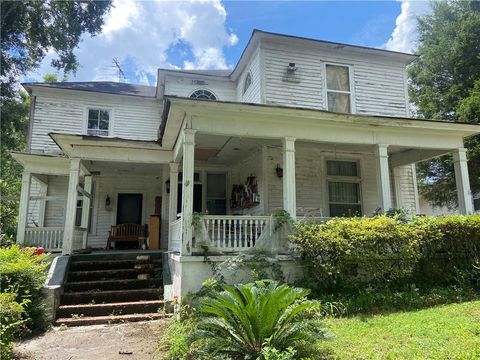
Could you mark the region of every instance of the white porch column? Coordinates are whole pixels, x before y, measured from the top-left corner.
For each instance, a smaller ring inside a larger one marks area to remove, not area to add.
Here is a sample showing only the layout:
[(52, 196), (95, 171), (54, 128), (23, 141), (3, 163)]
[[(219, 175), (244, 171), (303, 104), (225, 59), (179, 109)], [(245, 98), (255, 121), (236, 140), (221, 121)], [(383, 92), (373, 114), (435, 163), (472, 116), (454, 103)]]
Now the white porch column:
[(286, 137), (282, 139), (283, 145), (283, 205), (284, 209), (289, 213), (292, 218), (296, 219), (296, 195), (295, 172), (295, 138), (290, 137)]
[(72, 158), (70, 161), (70, 167), (69, 178), (65, 216), (64, 236), (63, 241), (62, 254), (71, 254), (73, 249), (74, 232), (76, 212), (77, 208), (77, 187), (79, 183), (80, 167), (80, 159), (76, 158)]
[(19, 208), (18, 222), (17, 229), (17, 236), (16, 240), (18, 244), (23, 244), (25, 240), (25, 230), (27, 225), (28, 213), (29, 202), (31, 182), (31, 173), (28, 171), (23, 171), (22, 178), (20, 199)]
[[(81, 227), (85, 229), (83, 241), (83, 247), (86, 248), (87, 246), (88, 229), (90, 214), (91, 202), (91, 198), (84, 196), (83, 199), (82, 210)], [(84, 190), (92, 197), (92, 175), (85, 175), (84, 186)]]
[(459, 148), (454, 150), (453, 154), (453, 158), (455, 173), (456, 184), (458, 200), (459, 212), (462, 214), (469, 214), (474, 212), (472, 197), (470, 186), (467, 163), (466, 150), (465, 148)]
[(170, 183), (169, 204), (169, 211), (168, 222), (169, 226), (168, 239), (168, 249), (172, 248), (171, 247), (171, 239), (170, 224), (177, 219), (177, 212), (178, 190), (178, 174), (179, 164), (175, 162), (170, 162), (170, 175), (169, 179)]
[(378, 144), (375, 149), (375, 153), (377, 164), (377, 185), (379, 201), (379, 207), (381, 208), (381, 212), (384, 213), (392, 208), (391, 193), (390, 178), (389, 169), (388, 154), (387, 150), (389, 145), (383, 144)]
[(195, 130), (191, 129), (183, 129), (183, 150), (182, 193), (182, 254), (186, 255), (191, 253), (192, 243), (192, 225), (194, 182), (194, 159), (195, 137)]

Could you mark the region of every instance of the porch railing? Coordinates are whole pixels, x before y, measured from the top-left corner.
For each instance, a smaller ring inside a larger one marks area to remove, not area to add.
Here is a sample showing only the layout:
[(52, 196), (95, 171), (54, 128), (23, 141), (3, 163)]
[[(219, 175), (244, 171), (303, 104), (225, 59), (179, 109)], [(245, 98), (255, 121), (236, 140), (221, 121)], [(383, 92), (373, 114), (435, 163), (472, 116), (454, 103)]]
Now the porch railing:
[(182, 219), (181, 217), (176, 220), (170, 223), (170, 234), (169, 251), (174, 252), (180, 253), (181, 252), (182, 244)]
[(35, 228), (25, 228), (25, 244), (34, 245), (38, 247), (43, 247), (47, 251), (62, 251), (64, 227), (37, 227)]
[(208, 215), (202, 217), (204, 222), (207, 235), (214, 246), (221, 250), (238, 251), (245, 250), (254, 247), (256, 242), (263, 232), (270, 228), (267, 226), (272, 218), (268, 216), (234, 216)]

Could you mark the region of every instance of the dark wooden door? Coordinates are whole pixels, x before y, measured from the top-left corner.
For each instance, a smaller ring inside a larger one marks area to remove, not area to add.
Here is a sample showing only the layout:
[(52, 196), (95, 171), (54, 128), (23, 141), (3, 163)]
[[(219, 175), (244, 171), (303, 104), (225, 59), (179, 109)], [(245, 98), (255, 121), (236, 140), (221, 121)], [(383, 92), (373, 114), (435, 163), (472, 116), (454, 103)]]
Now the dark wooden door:
[(142, 222), (142, 210), (143, 196), (142, 194), (120, 193), (118, 196), (117, 209), (117, 213), (116, 224), (124, 224), (128, 223), (141, 224)]

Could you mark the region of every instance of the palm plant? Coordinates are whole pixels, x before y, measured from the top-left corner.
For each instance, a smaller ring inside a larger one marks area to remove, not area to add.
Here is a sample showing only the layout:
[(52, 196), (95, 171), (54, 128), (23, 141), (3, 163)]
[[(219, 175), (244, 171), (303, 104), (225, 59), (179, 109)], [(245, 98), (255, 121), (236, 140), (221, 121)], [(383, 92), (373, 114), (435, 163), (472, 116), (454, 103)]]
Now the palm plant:
[(223, 285), (223, 291), (215, 293), (201, 302), (200, 313), (206, 316), (198, 323), (198, 329), (194, 334), (192, 341), (202, 339), (208, 343), (208, 350), (216, 354), (230, 355), (234, 358), (261, 358), (262, 348), (267, 346), (282, 350), (293, 347), (301, 342), (305, 344), (307, 342), (314, 343), (321, 337), (322, 332), (317, 321), (308, 319), (304, 313), (314, 305), (305, 299), (310, 290), (295, 288), (269, 280), (263, 280), (248, 284), (231, 286)]

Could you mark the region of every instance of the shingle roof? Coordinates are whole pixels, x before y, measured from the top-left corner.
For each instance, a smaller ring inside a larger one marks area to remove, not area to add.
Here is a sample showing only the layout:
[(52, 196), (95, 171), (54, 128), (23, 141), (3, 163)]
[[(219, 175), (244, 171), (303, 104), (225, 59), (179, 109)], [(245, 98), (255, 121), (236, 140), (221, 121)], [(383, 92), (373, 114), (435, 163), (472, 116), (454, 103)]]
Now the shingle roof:
[(21, 84), (28, 90), (28, 88), (34, 86), (75, 90), (95, 92), (124, 95), (148, 97), (156, 97), (156, 87), (136, 84), (121, 83), (106, 81), (94, 81), (90, 82), (62, 82), (46, 83), (42, 82), (26, 83)]
[(232, 73), (232, 69), (213, 69), (209, 70), (197, 69), (188, 70), (180, 69), (169, 69), (161, 68), (159, 69), (163, 71), (176, 72), (190, 74), (202, 75), (211, 76), (223, 77), (227, 77)]

